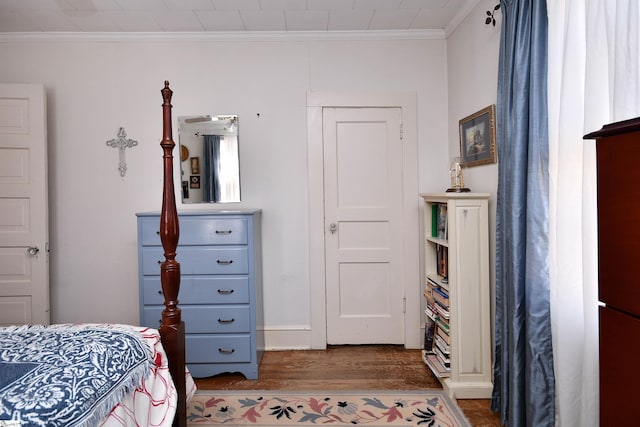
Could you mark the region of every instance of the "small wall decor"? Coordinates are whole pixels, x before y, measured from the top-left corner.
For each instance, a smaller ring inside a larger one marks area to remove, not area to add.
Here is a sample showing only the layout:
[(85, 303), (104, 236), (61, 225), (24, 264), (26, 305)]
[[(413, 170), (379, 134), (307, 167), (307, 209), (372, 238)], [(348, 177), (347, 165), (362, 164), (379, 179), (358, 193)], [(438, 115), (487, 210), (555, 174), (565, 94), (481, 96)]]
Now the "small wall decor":
[(469, 167), (497, 162), (496, 149), (495, 109), (495, 105), (491, 105), (459, 121), (460, 143), (460, 155), (462, 167)]
[(130, 139), (126, 139), (126, 133), (123, 127), (120, 127), (117, 136), (117, 138), (107, 141), (106, 145), (114, 148), (118, 148), (119, 152), (119, 164), (118, 169), (122, 178), (126, 175), (127, 167), (125, 153), (125, 149), (134, 147), (138, 145), (137, 141)]
[(486, 11), (487, 17), (485, 21), (486, 26), (487, 25), (492, 24), (495, 28), (496, 23), (495, 14), (500, 8), (500, 3), (499, 3), (492, 9), (494, 10)]
[(191, 157), (190, 162), (191, 160), (191, 173), (195, 175), (200, 173), (199, 168), (199, 158), (197, 157)]
[(182, 181), (182, 187), (183, 197), (184, 199), (188, 199), (189, 197), (189, 185), (188, 181)]
[(199, 189), (200, 187), (200, 176), (198, 175), (192, 175), (194, 176), (190, 176), (190, 188), (195, 189)]

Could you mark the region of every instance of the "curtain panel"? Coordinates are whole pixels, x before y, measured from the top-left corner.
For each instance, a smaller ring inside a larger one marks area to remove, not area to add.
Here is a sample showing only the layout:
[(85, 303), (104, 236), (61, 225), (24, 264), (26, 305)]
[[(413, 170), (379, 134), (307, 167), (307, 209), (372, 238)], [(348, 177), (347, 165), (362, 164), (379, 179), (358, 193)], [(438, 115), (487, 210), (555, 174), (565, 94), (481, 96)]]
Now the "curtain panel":
[(501, 0), (503, 17), (499, 61), (497, 107), (498, 183), (496, 218), (496, 311), (494, 373), (494, 387), (491, 408), (500, 412), (503, 424), (510, 426), (553, 426), (555, 417), (555, 389), (549, 303), (548, 234), (548, 184), (547, 67), (547, 13), (545, 0)]
[(220, 201), (220, 196), (221, 192), (219, 176), (220, 162), (220, 147), (221, 135), (204, 135), (203, 156), (203, 173), (202, 177), (203, 199), (204, 202), (216, 202)]
[(552, 326), (557, 400), (557, 425), (564, 427), (599, 426), (598, 359), (597, 242), (597, 206), (595, 141), (583, 141), (583, 135), (599, 129), (606, 124), (640, 116), (640, 13), (638, 0), (548, 0), (549, 34), (548, 85), (550, 187), (550, 279)]

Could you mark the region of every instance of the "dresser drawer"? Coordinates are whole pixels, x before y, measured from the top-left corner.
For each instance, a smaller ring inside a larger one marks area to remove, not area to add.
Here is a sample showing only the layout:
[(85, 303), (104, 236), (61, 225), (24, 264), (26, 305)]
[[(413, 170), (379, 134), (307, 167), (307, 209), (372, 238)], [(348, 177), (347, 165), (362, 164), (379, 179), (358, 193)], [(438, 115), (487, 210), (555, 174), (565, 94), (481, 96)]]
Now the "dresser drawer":
[(251, 341), (249, 335), (229, 335), (221, 336), (199, 335), (191, 335), (186, 337), (186, 363), (224, 363), (251, 362)]
[[(176, 259), (180, 263), (181, 275), (198, 274), (248, 274), (249, 270), (248, 257), (248, 251), (247, 247), (178, 247)], [(163, 248), (159, 247), (144, 247), (142, 250), (142, 275), (160, 275), (160, 264), (165, 260)]]
[[(180, 286), (178, 298), (186, 334), (186, 359), (193, 377), (208, 377), (226, 372), (240, 372), (248, 379), (258, 379), (258, 366), (264, 350), (264, 324), (262, 307), (257, 306), (262, 303), (261, 252), (261, 211), (252, 209), (214, 209), (210, 210), (190, 210), (178, 214), (180, 231), (176, 257), (180, 265)], [(164, 302), (160, 277), (161, 265), (165, 260), (159, 232), (160, 226), (160, 216), (158, 212), (142, 212), (136, 214), (138, 227), (138, 256), (140, 323), (145, 326), (156, 328), (160, 325)]]
[[(194, 217), (184, 216), (180, 216), (179, 223), (180, 231), (178, 245), (238, 245), (247, 244), (248, 241), (247, 237), (248, 231), (247, 220), (243, 218), (218, 218), (203, 216)], [(140, 243), (144, 246), (159, 246), (161, 243), (159, 232), (159, 218), (144, 218), (140, 220)]]
[[(249, 303), (249, 280), (248, 276), (229, 277), (227, 276), (182, 276), (180, 285), (179, 298), (180, 304), (242, 304)], [(164, 305), (164, 299), (161, 284), (160, 276), (146, 276), (142, 278), (143, 294), (142, 296), (144, 305)]]
[[(204, 305), (200, 306), (181, 306), (181, 315), (182, 319), (185, 323), (185, 333), (231, 333), (248, 332), (251, 330), (250, 325), (250, 311), (249, 306), (219, 306)], [(148, 327), (158, 328), (161, 320), (161, 313), (165, 306), (145, 306), (143, 309), (143, 324)]]

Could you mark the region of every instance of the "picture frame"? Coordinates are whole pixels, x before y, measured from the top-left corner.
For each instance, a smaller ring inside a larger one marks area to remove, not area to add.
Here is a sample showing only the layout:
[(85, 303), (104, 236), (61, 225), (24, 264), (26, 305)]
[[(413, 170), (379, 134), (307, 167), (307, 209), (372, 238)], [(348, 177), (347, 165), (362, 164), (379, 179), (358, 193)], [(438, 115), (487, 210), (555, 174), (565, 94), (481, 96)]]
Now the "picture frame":
[(190, 159), (191, 173), (194, 175), (200, 174), (199, 165), (199, 157), (191, 157)]
[(469, 167), (493, 163), (497, 163), (496, 142), (496, 130), (495, 105), (491, 105), (475, 113), (464, 118), (459, 121), (460, 145), (460, 158), (462, 167)]
[(200, 176), (198, 175), (194, 175), (190, 176), (190, 188), (193, 189), (199, 189), (200, 187)]
[(188, 199), (189, 197), (189, 182), (185, 180), (186, 181), (182, 181), (182, 187), (183, 197), (184, 199)]

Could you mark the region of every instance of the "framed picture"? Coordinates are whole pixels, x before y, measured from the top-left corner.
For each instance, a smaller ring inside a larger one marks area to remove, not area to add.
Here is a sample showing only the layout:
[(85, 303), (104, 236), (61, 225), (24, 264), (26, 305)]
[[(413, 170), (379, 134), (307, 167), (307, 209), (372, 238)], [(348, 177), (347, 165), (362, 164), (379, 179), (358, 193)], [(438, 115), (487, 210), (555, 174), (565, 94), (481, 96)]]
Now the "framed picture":
[(195, 175), (200, 174), (199, 167), (199, 157), (191, 157), (190, 159), (191, 169), (191, 173)]
[(187, 181), (182, 181), (182, 187), (183, 197), (184, 199), (188, 199), (189, 197), (189, 182)]
[(199, 189), (200, 187), (200, 176), (198, 175), (194, 175), (190, 176), (190, 188), (195, 189)]
[(462, 167), (469, 167), (497, 162), (496, 148), (495, 105), (491, 105), (459, 121), (460, 143), (460, 155)]

